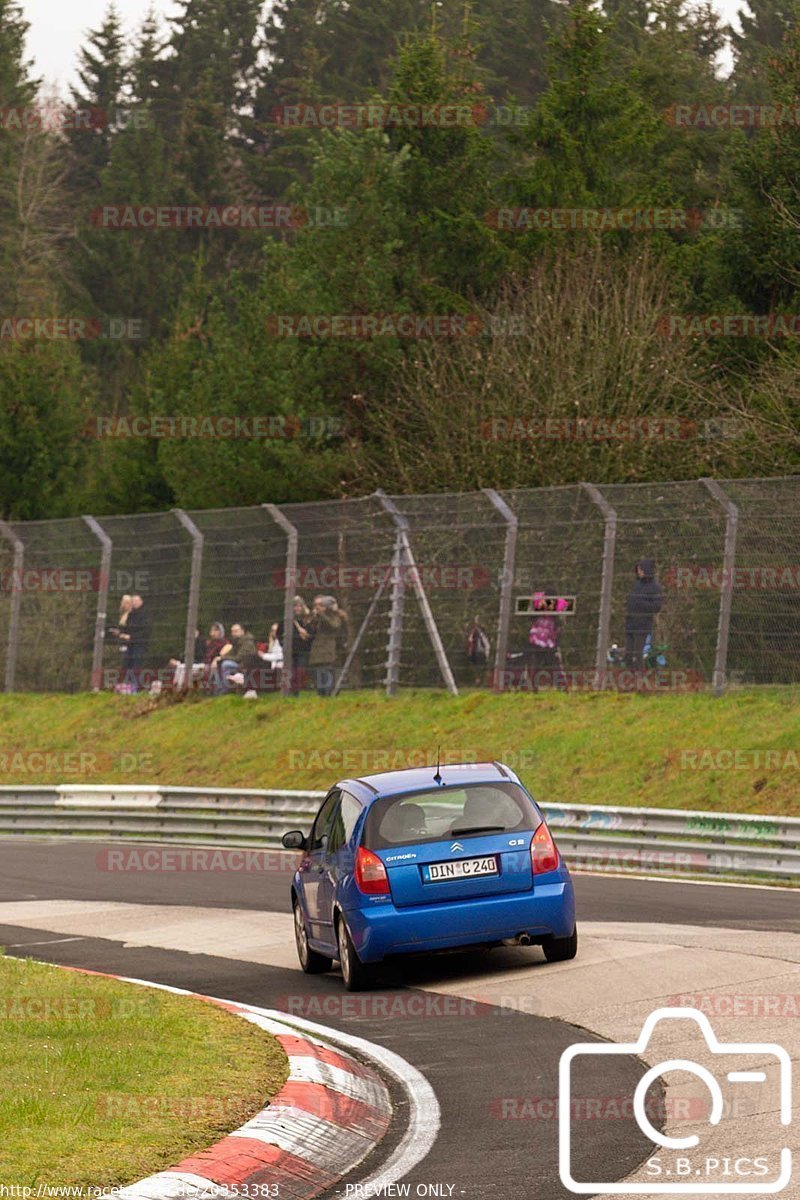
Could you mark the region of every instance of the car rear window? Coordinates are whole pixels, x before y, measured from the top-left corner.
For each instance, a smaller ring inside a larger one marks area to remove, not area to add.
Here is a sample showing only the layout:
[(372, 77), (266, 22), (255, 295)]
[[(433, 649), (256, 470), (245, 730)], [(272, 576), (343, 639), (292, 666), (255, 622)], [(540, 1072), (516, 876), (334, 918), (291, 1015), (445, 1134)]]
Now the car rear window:
[(493, 832), (501, 833), (534, 830), (542, 820), (531, 800), (519, 785), (511, 782), (461, 786), (444, 786), (428, 791), (381, 798), (371, 806), (365, 826), (363, 844), (369, 849), (383, 849), (401, 845), (425, 843), (447, 839), (477, 837)]

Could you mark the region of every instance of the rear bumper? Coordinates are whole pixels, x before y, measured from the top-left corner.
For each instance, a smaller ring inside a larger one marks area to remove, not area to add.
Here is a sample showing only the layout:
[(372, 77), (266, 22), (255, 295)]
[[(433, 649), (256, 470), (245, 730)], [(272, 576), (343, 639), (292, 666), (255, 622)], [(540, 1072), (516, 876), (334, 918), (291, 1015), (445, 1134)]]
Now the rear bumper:
[(345, 909), (345, 915), (357, 953), (363, 962), (376, 962), (391, 954), (419, 953), (511, 938), (522, 932), (528, 933), (533, 940), (546, 936), (569, 937), (576, 923), (573, 887), (569, 878), (556, 879), (551, 883), (539, 883), (530, 892), (501, 895), (482, 899), (397, 908), (390, 902), (368, 908)]

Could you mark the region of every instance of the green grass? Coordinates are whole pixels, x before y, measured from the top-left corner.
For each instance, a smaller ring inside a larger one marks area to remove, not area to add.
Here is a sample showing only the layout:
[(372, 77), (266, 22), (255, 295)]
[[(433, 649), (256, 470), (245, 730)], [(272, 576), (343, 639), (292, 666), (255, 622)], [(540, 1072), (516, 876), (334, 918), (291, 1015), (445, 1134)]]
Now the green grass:
[[(392, 700), (376, 692), (351, 693), (329, 701), (310, 695), (285, 700), (275, 695), (248, 702), (238, 697), (191, 699), (182, 703), (105, 694), (70, 696), (17, 695), (0, 697), (0, 783), (127, 782), (206, 786), (324, 788), (338, 777), (432, 761), (440, 743), (445, 760), (499, 758), (518, 768), (535, 796), (545, 802), (621, 804), (800, 816), (800, 687), (735, 690), (719, 700), (706, 693), (650, 695), (468, 692), (454, 698), (443, 692), (407, 692)], [(739, 765), (728, 765), (737, 751)]]
[(127, 1183), (177, 1163), (188, 1154), (207, 1147), (251, 1117), (283, 1084), (289, 1071), (286, 1057), (276, 1040), (242, 1019), (201, 1001), (0, 956), (0, 1185), (108, 1187)]

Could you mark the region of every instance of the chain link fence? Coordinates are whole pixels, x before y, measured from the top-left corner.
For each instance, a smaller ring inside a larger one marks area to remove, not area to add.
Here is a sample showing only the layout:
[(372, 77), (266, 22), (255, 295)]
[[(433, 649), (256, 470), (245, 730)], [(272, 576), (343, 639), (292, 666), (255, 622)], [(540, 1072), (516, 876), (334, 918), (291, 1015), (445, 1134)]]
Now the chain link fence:
[[(193, 651), (195, 626), (205, 635), (212, 621), (243, 624), (262, 643), (275, 622), (290, 628), (293, 596), (332, 595), (348, 616), (336, 648), (335, 689), (424, 687), (449, 689), (539, 687), (529, 671), (530, 596), (536, 591), (568, 599), (559, 625), (559, 670), (552, 686), (620, 686), (627, 606), (637, 560), (653, 558), (664, 597), (652, 633), (652, 657), (638, 673), (660, 672), (659, 687), (724, 687), (729, 684), (784, 684), (800, 682), (800, 476), (771, 479), (576, 486), (420, 496), (373, 496), (347, 501), (0, 524), (0, 678), (6, 691), (71, 692), (115, 687), (123, 656), (106, 631), (115, 624), (122, 595), (140, 593), (150, 619), (144, 676), (167, 677), (167, 661)], [(298, 669), (306, 648), (296, 636), (284, 639), (285, 668), (277, 683), (286, 692), (311, 684)], [(486, 662), (470, 660), (467, 638), (476, 621), (489, 640)]]

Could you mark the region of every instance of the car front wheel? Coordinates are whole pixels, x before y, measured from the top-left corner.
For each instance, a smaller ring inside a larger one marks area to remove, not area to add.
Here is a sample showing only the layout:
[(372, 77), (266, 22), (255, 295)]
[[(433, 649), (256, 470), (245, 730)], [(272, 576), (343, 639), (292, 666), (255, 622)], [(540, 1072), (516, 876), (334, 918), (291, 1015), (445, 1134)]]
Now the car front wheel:
[(548, 963), (566, 961), (576, 958), (578, 943), (577, 927), (575, 927), (571, 935), (564, 938), (558, 938), (551, 936), (543, 940), (542, 947)]
[(337, 923), (337, 939), (339, 951), (339, 959), (345, 988), (349, 991), (360, 991), (372, 985), (374, 978), (373, 969), (359, 959), (344, 918), (340, 916)]
[(332, 966), (332, 959), (321, 955), (310, 948), (301, 906), (297, 898), (294, 903), (294, 929), (298, 958), (303, 972), (309, 974), (317, 974), (329, 971)]

